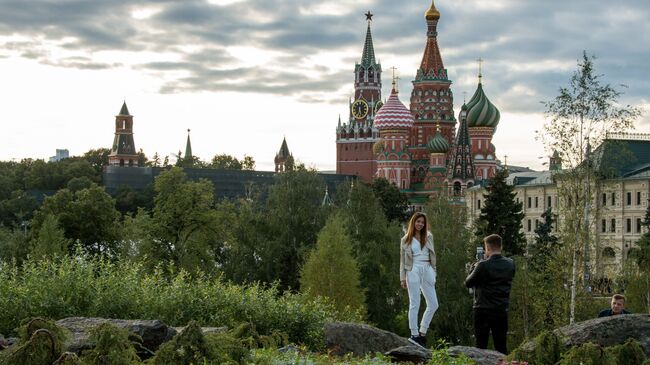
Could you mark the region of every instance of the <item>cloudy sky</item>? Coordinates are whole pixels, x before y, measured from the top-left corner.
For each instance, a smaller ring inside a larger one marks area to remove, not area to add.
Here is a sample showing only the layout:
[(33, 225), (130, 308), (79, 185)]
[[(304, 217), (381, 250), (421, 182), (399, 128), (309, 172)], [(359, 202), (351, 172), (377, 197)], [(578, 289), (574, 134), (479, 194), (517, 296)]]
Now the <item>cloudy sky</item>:
[[(125, 99), (135, 122), (135, 143), (148, 154), (170, 155), (183, 148), (190, 127), (194, 154), (207, 161), (216, 154), (253, 155), (260, 170), (273, 169), (272, 160), (285, 135), (294, 157), (310, 166), (329, 171), (335, 167), (335, 128), (339, 114), (347, 116), (347, 101), (353, 90), (353, 64), (360, 59), (366, 27), (364, 13), (370, 9), (375, 15), (372, 28), (376, 53), (385, 71), (394, 66), (399, 70), (401, 101), (408, 101), (413, 77), (422, 57), (426, 31), (423, 14), (431, 2), (427, 0), (0, 0), (0, 95), (3, 141), (0, 145), (0, 160), (50, 157), (57, 148), (68, 148), (73, 156), (97, 147), (111, 147), (115, 117)], [(476, 87), (477, 57), (484, 58), (484, 89), (503, 115), (494, 140), (499, 158), (508, 155), (508, 163), (542, 169), (544, 150), (533, 133), (543, 124), (543, 101), (553, 98), (560, 86), (566, 85), (583, 51), (596, 55), (596, 70), (625, 93), (622, 102), (644, 107), (644, 117), (637, 122), (637, 132), (650, 132), (650, 8), (647, 0), (436, 0), (440, 12), (439, 37), (443, 60), (452, 80), (457, 112), (465, 91), (470, 97)], [(383, 90), (386, 97), (391, 85), (385, 84)]]

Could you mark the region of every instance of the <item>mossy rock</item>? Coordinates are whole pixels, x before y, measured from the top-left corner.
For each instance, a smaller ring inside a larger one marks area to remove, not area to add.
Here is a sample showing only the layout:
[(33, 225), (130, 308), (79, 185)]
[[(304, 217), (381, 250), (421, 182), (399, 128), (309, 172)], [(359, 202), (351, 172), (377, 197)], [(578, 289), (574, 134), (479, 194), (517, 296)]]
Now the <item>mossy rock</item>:
[(528, 363), (539, 365), (554, 365), (559, 361), (562, 353), (566, 349), (561, 339), (554, 332), (548, 331), (544, 331), (530, 342), (523, 344), (512, 352), (508, 357), (509, 360), (516, 360), (530, 362)]
[(93, 349), (85, 352), (82, 357), (84, 364), (93, 365), (101, 365), (105, 364), (118, 365), (133, 365), (142, 363), (136, 352), (133, 344), (130, 339), (130, 335), (128, 331), (120, 328), (110, 323), (103, 323), (91, 330), (90, 335), (90, 342), (94, 345)]
[(617, 361), (619, 365), (642, 365), (647, 361), (646, 356), (644, 350), (638, 341), (632, 339), (628, 339), (624, 344), (613, 346), (606, 348), (606, 351), (612, 355)]
[(591, 343), (586, 343), (578, 347), (574, 347), (563, 354), (561, 360), (557, 365), (574, 365), (578, 364), (587, 365), (618, 365), (616, 358), (611, 352), (607, 351), (599, 345)]

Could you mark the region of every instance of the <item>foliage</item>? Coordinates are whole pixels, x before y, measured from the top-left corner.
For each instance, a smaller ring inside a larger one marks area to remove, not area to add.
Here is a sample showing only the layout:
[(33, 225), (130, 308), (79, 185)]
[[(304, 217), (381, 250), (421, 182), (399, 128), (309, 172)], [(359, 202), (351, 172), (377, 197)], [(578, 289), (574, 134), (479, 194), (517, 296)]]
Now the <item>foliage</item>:
[(141, 362), (129, 337), (129, 332), (125, 329), (121, 329), (110, 323), (103, 323), (91, 330), (89, 340), (95, 346), (91, 349), (83, 354), (83, 363), (87, 365), (101, 365), (105, 364), (124, 365), (129, 365), (140, 364)]
[(570, 348), (567, 352), (563, 353), (560, 361), (557, 365), (573, 365), (577, 364), (588, 365), (617, 365), (616, 358), (609, 352), (605, 351), (601, 346), (591, 343), (586, 343), (580, 346)]
[(255, 170), (255, 162), (252, 156), (245, 155), (242, 161), (233, 156), (225, 154), (218, 154), (213, 157), (210, 163), (206, 166), (213, 169), (234, 170)]
[(196, 182), (188, 181), (186, 174), (179, 168), (175, 167), (163, 172), (155, 178), (154, 189), (156, 194), (154, 200), (154, 207), (151, 216), (144, 210), (140, 210), (135, 219), (129, 222), (137, 225), (135, 231), (141, 235), (128, 237), (133, 241), (137, 243), (135, 248), (140, 258), (145, 258), (152, 268), (156, 263), (171, 264), (192, 272), (199, 270), (207, 272), (214, 270), (213, 248), (212, 244), (213, 228), (216, 224), (215, 217), (212, 207), (214, 203), (214, 190), (210, 181), (202, 180)]
[(27, 256), (29, 252), (29, 247), (28, 238), (22, 229), (17, 229), (13, 230), (0, 226), (0, 261), (10, 262), (11, 261), (22, 262)]
[(523, 204), (515, 200), (516, 194), (514, 190), (514, 186), (507, 184), (506, 179), (508, 175), (508, 170), (504, 169), (497, 172), (494, 177), (490, 180), (485, 197), (485, 202), (481, 210), (480, 216), (476, 221), (475, 234), (481, 243), (483, 238), (491, 234), (497, 234), (501, 236), (503, 240), (503, 250), (505, 255), (522, 255), (525, 249), (525, 239), (521, 222), (524, 217), (523, 209)]
[(233, 328), (241, 322), (252, 323), (260, 335), (270, 335), (275, 332), (287, 333), (289, 341), (305, 344), (314, 349), (323, 346), (323, 328), (326, 321), (337, 320), (355, 321), (359, 319), (347, 314), (338, 315), (332, 306), (321, 300), (309, 298), (302, 294), (280, 293), (276, 287), (264, 287), (258, 284), (240, 286), (226, 283), (219, 278), (211, 278), (199, 273), (192, 276), (173, 267), (148, 273), (142, 263), (126, 261), (115, 262), (77, 252), (75, 256), (65, 257), (57, 261), (43, 260), (39, 261), (29, 260), (20, 268), (14, 263), (0, 263), (0, 323), (0, 333), (9, 334), (18, 324), (16, 319), (37, 316), (56, 318), (76, 316), (131, 319), (146, 318), (157, 318), (172, 326), (178, 326), (196, 320), (207, 326), (226, 326)]
[(408, 200), (407, 196), (403, 193), (394, 185), (384, 178), (375, 178), (372, 182), (371, 187), (375, 196), (380, 202), (387, 220), (397, 222), (402, 222), (407, 219)]
[(361, 312), (365, 312), (365, 293), (360, 287), (360, 274), (357, 262), (352, 255), (352, 243), (350, 237), (345, 233), (343, 218), (339, 215), (333, 215), (318, 235), (316, 246), (310, 254), (301, 270), (301, 290), (309, 296), (322, 296), (330, 299), (337, 309), (342, 312), (348, 307)]
[(276, 182), (270, 187), (264, 213), (265, 217), (265, 241), (259, 242), (260, 248), (260, 259), (256, 269), (261, 271), (263, 282), (272, 282), (278, 279), (281, 289), (299, 288), (299, 269), (303, 265), (306, 255), (314, 246), (316, 242), (317, 234), (324, 225), (325, 213), (320, 204), (325, 191), (325, 185), (323, 179), (314, 171), (302, 169), (291, 171), (276, 175)]
[(0, 354), (0, 365), (11, 365), (15, 364), (30, 365), (48, 365), (55, 361), (60, 355), (62, 350), (63, 344), (67, 337), (67, 333), (62, 329), (55, 325), (52, 321), (40, 318), (32, 318), (22, 322), (18, 332), (20, 339), (19, 345), (1, 353)]
[(43, 258), (61, 256), (65, 255), (68, 251), (71, 241), (65, 237), (65, 233), (59, 226), (58, 219), (52, 215), (47, 215), (44, 219), (38, 232), (35, 239), (32, 241), (31, 256), (35, 258)]
[(0, 225), (3, 225), (7, 227), (19, 227), (23, 224), (29, 224), (29, 220), (31, 220), (35, 211), (38, 209), (38, 203), (34, 197), (21, 190), (15, 190), (8, 193), (7, 198), (3, 200), (0, 200)]
[(119, 214), (115, 208), (115, 200), (105, 192), (104, 188), (95, 185), (87, 189), (80, 190), (74, 193), (67, 189), (60, 190), (53, 196), (47, 197), (40, 209), (36, 214), (32, 223), (33, 229), (38, 232), (49, 214), (58, 219), (60, 226), (64, 230), (66, 238), (80, 242), (89, 252), (96, 254), (102, 253), (107, 254), (114, 254), (119, 236)]
[(361, 286), (366, 292), (366, 304), (369, 322), (389, 331), (408, 333), (408, 329), (403, 326), (407, 323), (405, 318), (401, 317), (406, 311), (408, 301), (406, 291), (400, 287), (399, 278), (399, 240), (402, 234), (400, 227), (396, 224), (387, 222), (380, 204), (370, 188), (363, 184), (353, 184), (345, 183), (338, 187), (334, 200), (339, 207), (347, 234), (352, 240), (353, 254), (357, 261), (361, 274)]
[(181, 332), (171, 340), (161, 345), (154, 358), (150, 362), (155, 365), (185, 365), (198, 364), (214, 360), (220, 363), (226, 363), (231, 359), (220, 357), (218, 351), (207, 343), (200, 326), (197, 322), (191, 321)]
[(430, 228), (434, 238), (434, 247), (436, 252), (437, 272), (436, 292), (440, 302), (440, 306), (433, 318), (431, 326), (430, 337), (444, 339), (452, 344), (467, 344), (471, 342), (472, 314), (472, 297), (462, 284), (467, 274), (465, 269), (466, 263), (471, 260), (470, 233), (466, 227), (466, 210), (461, 207), (451, 205), (447, 197), (443, 195), (432, 199), (425, 207)]
[(562, 353), (566, 351), (566, 350), (561, 340), (554, 332), (548, 331), (544, 331), (532, 340), (532, 343), (523, 343), (508, 356), (508, 359), (512, 360), (525, 361), (531, 364), (542, 365), (555, 365), (560, 359)]
[(618, 345), (605, 348), (607, 353), (608, 352), (617, 360), (617, 364), (622, 365), (642, 365), (646, 359), (645, 351), (638, 341), (632, 339), (628, 339), (625, 343)]

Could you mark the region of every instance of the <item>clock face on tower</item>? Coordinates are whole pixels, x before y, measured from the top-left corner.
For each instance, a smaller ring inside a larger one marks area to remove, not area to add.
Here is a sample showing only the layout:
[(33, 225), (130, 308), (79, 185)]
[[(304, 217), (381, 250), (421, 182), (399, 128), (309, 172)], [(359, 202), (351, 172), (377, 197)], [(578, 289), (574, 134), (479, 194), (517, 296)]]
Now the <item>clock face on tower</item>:
[(378, 101), (375, 105), (374, 110), (375, 115), (383, 105), (383, 102), (382, 101)]
[(352, 104), (351, 109), (352, 115), (357, 119), (362, 119), (367, 116), (369, 108), (367, 102), (363, 100), (359, 99)]

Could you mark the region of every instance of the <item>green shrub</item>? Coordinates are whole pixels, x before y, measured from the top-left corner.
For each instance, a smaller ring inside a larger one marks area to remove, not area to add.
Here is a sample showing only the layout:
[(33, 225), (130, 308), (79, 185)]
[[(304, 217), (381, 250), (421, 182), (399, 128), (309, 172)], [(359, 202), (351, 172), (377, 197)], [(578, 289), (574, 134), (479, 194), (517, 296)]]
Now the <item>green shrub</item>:
[(285, 334), (291, 342), (304, 344), (313, 349), (322, 349), (324, 345), (324, 323), (332, 320), (359, 321), (352, 313), (337, 313), (332, 305), (324, 300), (307, 298), (304, 294), (280, 293), (276, 286), (263, 286), (259, 284), (240, 286), (224, 282), (220, 277), (209, 277), (201, 274), (191, 275), (183, 271), (177, 272), (174, 267), (161, 268), (149, 273), (141, 264), (130, 262), (112, 262), (105, 259), (87, 256), (79, 252), (75, 256), (63, 257), (56, 261), (26, 261), (21, 268), (14, 263), (0, 263), (0, 314), (0, 333), (10, 334), (17, 325), (17, 319), (37, 316), (57, 319), (74, 316), (132, 319), (159, 319), (171, 326), (180, 326), (195, 320), (207, 326), (225, 326), (233, 328), (241, 323), (252, 323), (260, 336), (274, 336), (280, 333)]
[(587, 365), (617, 365), (616, 358), (602, 347), (596, 344), (590, 343), (586, 343), (578, 347), (573, 347), (568, 351), (563, 354), (561, 360), (557, 365), (574, 365), (578, 364)]
[(93, 349), (83, 354), (83, 363), (87, 365), (101, 365), (105, 364), (118, 365), (127, 365), (140, 364), (141, 362), (129, 337), (129, 332), (110, 323), (103, 323), (91, 330), (89, 340), (94, 345)]
[(197, 322), (192, 321), (184, 328), (182, 332), (175, 337), (170, 341), (162, 345), (151, 360), (151, 364), (156, 365), (183, 365), (206, 364), (240, 364), (248, 357), (248, 351), (239, 339), (233, 337), (228, 334), (221, 333), (204, 336), (201, 328)]
[(549, 331), (544, 331), (533, 340), (532, 339), (533, 344), (523, 343), (508, 356), (508, 360), (516, 360), (530, 362), (528, 363), (539, 365), (554, 365), (560, 360), (561, 354), (565, 349), (560, 338), (553, 332)]
[(612, 355), (617, 361), (619, 365), (643, 365), (644, 361), (646, 357), (644, 350), (639, 343), (639, 342), (633, 339), (628, 339), (624, 344), (613, 346), (606, 348), (606, 351)]
[(76, 354), (68, 352), (64, 352), (52, 365), (83, 365), (83, 364)]
[(1, 354), (0, 361), (0, 365), (51, 365), (61, 354), (55, 349), (60, 348), (61, 344), (57, 342), (56, 337), (53, 333), (46, 329), (37, 329), (32, 334), (30, 338), (25, 342), (14, 348), (5, 351)]

